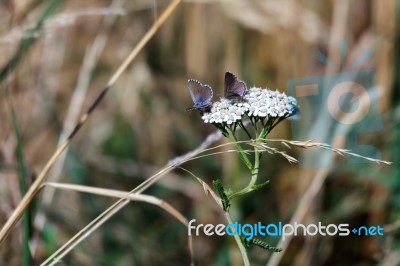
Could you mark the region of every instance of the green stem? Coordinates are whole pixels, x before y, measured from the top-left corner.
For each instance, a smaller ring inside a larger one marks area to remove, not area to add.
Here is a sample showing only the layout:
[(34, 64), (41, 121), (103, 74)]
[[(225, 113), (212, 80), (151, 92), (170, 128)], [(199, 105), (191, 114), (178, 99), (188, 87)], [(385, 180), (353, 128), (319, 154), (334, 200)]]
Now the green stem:
[(254, 167), (251, 172), (252, 175), (251, 180), (248, 186), (249, 187), (250, 187), (254, 186), (257, 180), (259, 171), (260, 158), (260, 154), (257, 148), (255, 146), (254, 150), (254, 154), (255, 158)]
[(253, 168), (253, 166), (246, 154), (244, 150), (239, 143), (237, 143), (238, 141), (234, 132), (230, 129), (228, 129), (229, 138), (236, 143), (235, 144), (235, 145), (239, 152), (240, 157), (241, 159), (245, 164), (249, 170), (252, 170)]
[[(235, 233), (234, 236), (234, 238), (238, 246), (242, 256), (243, 260), (245, 266), (250, 266), (250, 264), (246, 249), (239, 235)], [(233, 224), (233, 221), (229, 212), (225, 212), (224, 214), (228, 223), (229, 224)], [(233, 231), (233, 228), (232, 229)]]
[(249, 183), (246, 187), (239, 191), (233, 193), (227, 198), (230, 200), (234, 198), (248, 193), (254, 190), (255, 189), (255, 185), (258, 177), (259, 171), (260, 157), (260, 153), (256, 147), (254, 149), (255, 158), (254, 161), (254, 166), (251, 170), (251, 179)]
[(259, 132), (258, 134), (259, 129), (258, 128), (258, 124), (256, 118), (255, 119), (254, 127), (255, 131), (255, 136), (258, 136)]
[(262, 139), (265, 139), (267, 135), (271, 132), (271, 130), (275, 127), (282, 121), (287, 117), (282, 117), (275, 119), (271, 120), (272, 122), (268, 124), (267, 130), (264, 129), (263, 131), (265, 130), (265, 131), (261, 136)]
[(267, 123), (264, 126), (262, 130), (258, 136), (256, 137), (259, 139), (265, 140), (266, 137), (271, 130), (272, 125), (275, 120), (273, 119), (268, 119)]
[(265, 127), (264, 119), (266, 118), (261, 118), (260, 121), (263, 127), (264, 129)]
[[(11, 95), (7, 86), (4, 84), (6, 98), (10, 112), (15, 135), (17, 144), (17, 148), (18, 168), (19, 172), (20, 182), (21, 195), (24, 196), (28, 188), (27, 180), (27, 176), (25, 162), (22, 145), (22, 140), (15, 110)], [(22, 258), (22, 265), (27, 266), (31, 265), (31, 256), (29, 246), (29, 241), (31, 233), (30, 226), (31, 217), (30, 212), (30, 207), (23, 214), (22, 224), (23, 224)]]
[(251, 135), (248, 131), (244, 125), (242, 121), (241, 122), (240, 120), (239, 125), (245, 132), (250, 139), (252, 139)]
[(250, 116), (249, 119), (254, 130), (255, 134), (256, 137), (258, 133), (257, 130), (257, 123), (256, 118), (254, 118)]

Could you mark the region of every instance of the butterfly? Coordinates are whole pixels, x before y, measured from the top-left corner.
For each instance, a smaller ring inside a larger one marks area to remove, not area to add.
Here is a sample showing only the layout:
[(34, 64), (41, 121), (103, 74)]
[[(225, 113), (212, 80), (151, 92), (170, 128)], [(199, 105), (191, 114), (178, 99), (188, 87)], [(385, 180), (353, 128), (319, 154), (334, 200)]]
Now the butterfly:
[(200, 110), (201, 114), (202, 113), (210, 111), (211, 104), (211, 100), (213, 96), (213, 91), (211, 87), (207, 84), (203, 84), (197, 80), (193, 79), (189, 79), (188, 82), (188, 86), (191, 97), (194, 103), (194, 106), (190, 108), (187, 108), (187, 110), (193, 110), (195, 109)]
[(248, 90), (246, 84), (242, 81), (237, 79), (237, 78), (234, 74), (230, 72), (226, 72), (225, 75), (225, 81), (224, 85), (225, 87), (224, 94), (224, 98), (226, 98), (232, 100), (243, 100), (243, 96), (247, 94)]

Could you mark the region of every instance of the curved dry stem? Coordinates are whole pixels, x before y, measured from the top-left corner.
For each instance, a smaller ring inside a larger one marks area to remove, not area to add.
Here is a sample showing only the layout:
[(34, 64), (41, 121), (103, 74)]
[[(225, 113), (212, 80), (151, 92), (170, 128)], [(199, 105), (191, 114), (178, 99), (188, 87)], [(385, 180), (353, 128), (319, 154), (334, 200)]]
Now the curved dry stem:
[[(144, 188), (139, 190), (135, 189), (126, 194), (106, 210), (93, 220), (76, 234), (71, 238), (61, 247), (49, 257), (46, 261), (41, 264), (42, 266), (47, 265), (54, 265), (57, 261), (52, 260), (57, 257), (62, 257), (66, 255), (74, 247), (81, 242), (93, 232), (97, 229), (115, 214), (130, 202), (129, 196), (133, 194), (139, 194), (143, 192), (146, 188), (155, 182), (162, 176), (167, 173), (175, 167), (169, 166), (164, 168), (144, 182), (142, 183), (149, 184), (148, 186), (144, 186)], [(156, 180), (152, 183), (151, 180)]]
[[(43, 184), (41, 188), (47, 187), (51, 187), (57, 189), (68, 190), (77, 192), (81, 192), (104, 196), (118, 198), (125, 198), (131, 201), (136, 201), (145, 202), (159, 207), (163, 209), (174, 217), (187, 227), (188, 227), (188, 220), (176, 209), (171, 205), (165, 201), (153, 196), (141, 194), (129, 194), (128, 192), (124, 191), (102, 188), (94, 187), (72, 184), (66, 184), (49, 182)], [(188, 235), (188, 246), (192, 261), (193, 261), (193, 241), (192, 236)], [(59, 262), (63, 257), (67, 253), (63, 253), (58, 256), (53, 257), (51, 264)], [(75, 247), (77, 243), (73, 243), (68, 248), (69, 250)]]
[[(202, 185), (204, 190), (206, 194), (210, 194), (215, 201), (220, 207), (223, 211), (223, 205), (221, 200), (216, 193), (212, 190), (210, 186), (201, 179), (195, 175), (195, 174), (188, 170), (182, 167), (178, 167), (181, 169), (185, 171), (190, 174), (197, 179), (200, 184)], [(250, 265), (249, 260), (246, 249), (241, 240), (239, 235), (238, 234), (234, 234), (234, 238), (236, 242), (240, 252), (242, 256), (244, 265)], [(232, 225), (233, 221), (229, 212), (224, 211), (224, 216), (228, 223)]]
[(209, 185), (200, 178), (197, 176), (192, 172), (187, 169), (182, 167), (177, 167), (180, 169), (188, 173), (194, 177), (202, 186), (206, 195), (210, 194), (214, 200), (221, 209), (223, 209), (223, 205), (221, 200), (220, 198)]
[[(94, 231), (102, 225), (116, 213), (129, 203), (129, 199), (121, 198), (82, 229), (70, 239), (61, 247), (46, 260), (42, 265), (48, 265), (49, 261), (60, 254), (67, 253), (71, 250), (66, 248), (71, 245), (75, 245), (81, 242)], [(193, 157), (200, 153), (204, 150), (214, 142), (219, 140), (223, 135), (218, 131), (211, 134), (195, 149), (181, 156), (175, 158), (168, 163), (168, 165), (155, 174), (150, 177), (130, 192), (138, 194), (142, 192), (160, 179), (166, 174), (181, 164), (188, 161)]]

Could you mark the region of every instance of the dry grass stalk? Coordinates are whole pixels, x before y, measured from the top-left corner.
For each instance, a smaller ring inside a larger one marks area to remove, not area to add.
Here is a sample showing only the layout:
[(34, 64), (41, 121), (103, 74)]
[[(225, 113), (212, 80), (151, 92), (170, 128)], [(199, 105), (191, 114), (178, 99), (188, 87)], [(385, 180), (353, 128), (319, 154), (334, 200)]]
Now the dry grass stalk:
[[(102, 188), (71, 184), (55, 183), (49, 182), (43, 184), (41, 188), (47, 187), (51, 187), (57, 189), (67, 190), (71, 191), (88, 193), (97, 195), (102, 196), (127, 199), (131, 201), (136, 201), (145, 202), (159, 207), (163, 209), (174, 217), (187, 227), (188, 225), (188, 220), (176, 209), (165, 201), (153, 196), (141, 194), (134, 194), (124, 191)], [(188, 245), (191, 257), (193, 258), (193, 241), (191, 236), (189, 234), (188, 239)], [(50, 265), (60, 262), (62, 258), (64, 253), (52, 258), (52, 262), (48, 264)], [(45, 263), (42, 265), (46, 265)]]
[(56, 160), (70, 144), (73, 138), (87, 120), (90, 115), (96, 108), (110, 89), (138, 54), (157, 31), (165, 22), (169, 16), (170, 16), (181, 1), (182, 0), (174, 0), (165, 10), (155, 22), (151, 28), (147, 32), (112, 76), (104, 88), (88, 109), (86, 113), (82, 116), (72, 132), (59, 148), (54, 153), (27, 192), (12, 214), (2, 228), (0, 232), (0, 244), (2, 244), (7, 236), (21, 217), (23, 213), (32, 201), (41, 185), (45, 180), (48, 172)]

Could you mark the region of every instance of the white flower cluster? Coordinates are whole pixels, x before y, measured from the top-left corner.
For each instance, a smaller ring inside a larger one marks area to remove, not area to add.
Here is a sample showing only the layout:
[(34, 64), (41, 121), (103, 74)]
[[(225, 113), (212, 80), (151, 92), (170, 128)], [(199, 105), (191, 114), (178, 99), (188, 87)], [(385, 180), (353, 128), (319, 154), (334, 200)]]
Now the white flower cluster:
[(249, 104), (248, 116), (259, 117), (286, 117), (292, 115), (295, 110), (297, 104), (296, 100), (292, 97), (285, 94), (278, 91), (274, 91), (266, 89), (256, 88), (251, 88), (248, 94), (244, 96), (244, 100)]
[(204, 113), (202, 117), (205, 123), (222, 123), (231, 124), (241, 120), (244, 114), (246, 114), (250, 117), (256, 117), (260, 118), (271, 117), (288, 117), (295, 114), (297, 111), (297, 103), (296, 99), (283, 93), (266, 89), (256, 88), (255, 87), (249, 89), (248, 93), (243, 97), (243, 101), (240, 102), (223, 98), (219, 101), (213, 103), (210, 112)]
[(242, 119), (242, 117), (249, 108), (250, 107), (246, 102), (240, 103), (234, 103), (230, 100), (221, 97), (220, 101), (214, 102), (211, 108), (210, 112), (203, 114), (202, 118), (205, 123), (224, 123), (231, 124), (238, 121)]

